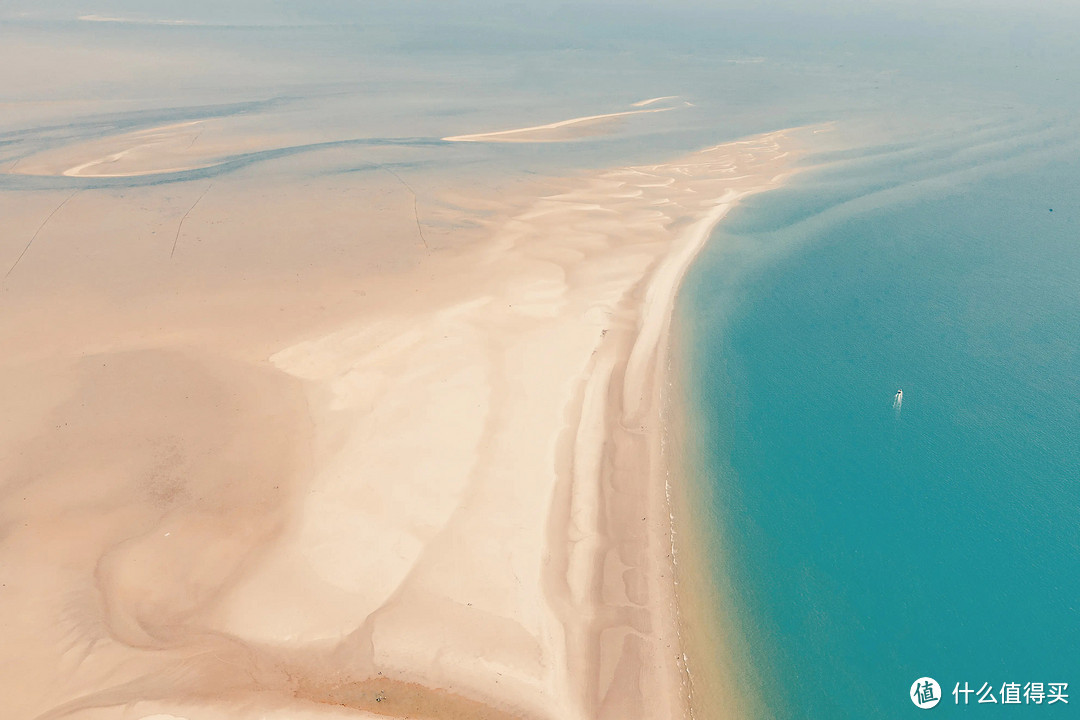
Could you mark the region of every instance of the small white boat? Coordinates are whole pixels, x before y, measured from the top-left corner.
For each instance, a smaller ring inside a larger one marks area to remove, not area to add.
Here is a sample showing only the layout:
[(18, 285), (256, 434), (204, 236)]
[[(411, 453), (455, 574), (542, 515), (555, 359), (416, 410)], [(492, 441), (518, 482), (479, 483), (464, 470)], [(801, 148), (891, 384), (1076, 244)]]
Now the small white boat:
[(903, 393), (902, 389), (898, 389), (894, 396), (894, 401), (893, 406), (896, 410), (900, 410), (902, 405), (903, 397)]

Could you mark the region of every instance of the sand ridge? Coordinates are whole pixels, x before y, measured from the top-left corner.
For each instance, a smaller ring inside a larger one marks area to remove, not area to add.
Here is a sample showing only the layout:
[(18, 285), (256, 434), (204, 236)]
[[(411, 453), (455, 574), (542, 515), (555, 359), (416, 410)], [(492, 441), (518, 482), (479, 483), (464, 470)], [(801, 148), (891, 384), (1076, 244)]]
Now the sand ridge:
[[(332, 638), (341, 626), (360, 625), (341, 645), (383, 673), (507, 704), (523, 716), (578, 718), (681, 717), (684, 677), (675, 621), (664, 466), (659, 453), (659, 383), (668, 317), (681, 275), (716, 223), (740, 197), (775, 185), (783, 174), (784, 135), (777, 134), (711, 149), (670, 164), (620, 169), (569, 182), (564, 191), (541, 198), (497, 230), (488, 246), (447, 261), (432, 276), (452, 300), (401, 315), (391, 313), (281, 351), (271, 359), (277, 367), (307, 382), (317, 439), (327, 449), (295, 532), (222, 614), (222, 626), (256, 641)], [(258, 598), (302, 568), (337, 588), (349, 602), (317, 616), (271, 611)]]

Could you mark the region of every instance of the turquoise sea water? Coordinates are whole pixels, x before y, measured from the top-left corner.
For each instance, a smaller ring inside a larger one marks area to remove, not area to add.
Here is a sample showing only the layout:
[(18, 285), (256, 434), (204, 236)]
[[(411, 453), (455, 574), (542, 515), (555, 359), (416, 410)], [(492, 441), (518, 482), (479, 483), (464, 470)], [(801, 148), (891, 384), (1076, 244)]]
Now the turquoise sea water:
[[(678, 316), (688, 404), (695, 416), (697, 459), (711, 501), (701, 520), (717, 545), (709, 563), (723, 592), (737, 678), (756, 718), (893, 718), (921, 716), (907, 695), (913, 680), (928, 675), (941, 683), (944, 699), (931, 713), (1021, 717), (1068, 717), (1080, 706), (1080, 214), (1080, 156), (1067, 123), (1009, 123), (807, 160), (811, 168), (785, 189), (753, 198), (721, 225), (684, 285)], [(1069, 682), (1071, 704), (1002, 706), (1000, 693), (1005, 682)], [(952, 689), (967, 682), (974, 691), (989, 683), (999, 704), (956, 705)], [(903, 387), (903, 409), (893, 410), (893, 393)]]

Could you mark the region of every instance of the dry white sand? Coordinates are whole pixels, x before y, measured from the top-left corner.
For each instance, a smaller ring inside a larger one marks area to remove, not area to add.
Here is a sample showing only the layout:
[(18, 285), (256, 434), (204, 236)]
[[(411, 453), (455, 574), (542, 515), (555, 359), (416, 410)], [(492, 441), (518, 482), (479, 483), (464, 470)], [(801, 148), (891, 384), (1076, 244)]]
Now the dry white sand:
[[(685, 717), (688, 688), (679, 633), (660, 408), (669, 315), (682, 274), (715, 225), (740, 197), (774, 187), (788, 171), (789, 136), (777, 132), (713, 148), (667, 163), (601, 171), (498, 197), (499, 210), (479, 218), (459, 189), (451, 222), (431, 253), (416, 240), (412, 198), (386, 174), (272, 188), (178, 186), (0, 200), (13, 218), (0, 235), (0, 254), (13, 261), (33, 232), (42, 231), (2, 287), (0, 397), (7, 411), (0, 424), (1, 616), (0, 691), (13, 717), (236, 719), (342, 717), (659, 719)], [(56, 167), (94, 169), (93, 160), (57, 158)], [(360, 228), (360, 243), (337, 237), (341, 227)]]

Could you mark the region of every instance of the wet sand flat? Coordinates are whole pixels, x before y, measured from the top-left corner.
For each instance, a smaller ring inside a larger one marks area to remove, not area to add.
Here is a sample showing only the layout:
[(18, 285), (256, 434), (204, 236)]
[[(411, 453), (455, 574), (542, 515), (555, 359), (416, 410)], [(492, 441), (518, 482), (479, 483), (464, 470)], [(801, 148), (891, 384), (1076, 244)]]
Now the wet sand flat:
[[(297, 179), (304, 166), (276, 174), (225, 175), (172, 183), (5, 192), (3, 348), (2, 559), (12, 583), (0, 597), (4, 615), (21, 621), (6, 632), (4, 693), (18, 717), (302, 718), (324, 716), (582, 718), (682, 717), (688, 682), (680, 648), (660, 411), (668, 317), (682, 273), (712, 228), (741, 196), (774, 187), (787, 172), (791, 137), (776, 133), (722, 145), (664, 163), (613, 168), (483, 188), (371, 166), (363, 173)], [(49, 155), (54, 175), (88, 178), (87, 155), (132, 141), (128, 136)], [(139, 162), (165, 173), (172, 162), (148, 149)], [(426, 192), (423, 217), (417, 205), (417, 182)]]

